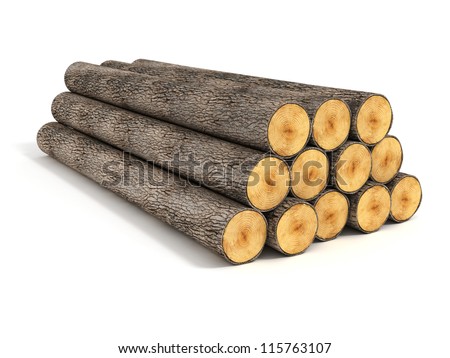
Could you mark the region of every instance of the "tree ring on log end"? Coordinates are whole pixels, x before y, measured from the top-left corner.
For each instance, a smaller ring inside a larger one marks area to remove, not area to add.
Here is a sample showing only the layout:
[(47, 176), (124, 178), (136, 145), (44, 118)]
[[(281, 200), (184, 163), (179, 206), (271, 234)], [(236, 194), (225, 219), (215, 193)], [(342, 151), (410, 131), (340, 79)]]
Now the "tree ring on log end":
[(389, 215), (391, 206), (391, 198), (389, 192), (385, 186), (379, 185), (374, 185), (374, 186), (366, 190), (361, 196), (357, 205), (357, 221), (361, 229), (367, 233), (376, 231), (385, 223)]
[(392, 123), (392, 109), (390, 103), (384, 96), (378, 95), (372, 95), (364, 101), (358, 111), (356, 121), (356, 127), (357, 133), (361, 141), (369, 145), (375, 144), (382, 140), (388, 133)]
[(292, 179), (291, 183), (292, 187), (292, 193), (298, 198), (306, 200), (312, 200), (325, 188), (328, 182), (329, 172), (329, 161), (327, 155), (321, 150), (313, 148), (307, 148), (296, 157), (293, 162), (291, 168), (291, 173)]
[(304, 148), (309, 139), (311, 128), (311, 124), (307, 113), (304, 108), (296, 104), (285, 104), (278, 109), (273, 115), (268, 126), (268, 141), (273, 152), (282, 157), (292, 157)]
[(408, 220), (415, 214), (421, 202), (422, 196), (422, 191), (420, 183), (417, 178), (410, 176), (406, 176), (398, 182), (392, 190), (391, 199), (392, 197), (391, 217), (394, 221), (401, 222)]
[(278, 243), (280, 247), (286, 254), (293, 255), (298, 254), (306, 250), (313, 241), (317, 231), (318, 220), (317, 219), (317, 215), (314, 209), (310, 204), (304, 203), (299, 203), (286, 210), (278, 221), (276, 230)]
[(225, 227), (222, 241), (224, 253), (227, 259), (234, 263), (240, 264), (250, 261), (257, 257), (263, 249), (266, 240), (267, 232), (267, 224), (263, 215), (253, 210), (245, 210), (238, 213), (231, 218)]
[(334, 190), (332, 190), (325, 193), (319, 197), (315, 204), (315, 208), (318, 218), (318, 230), (316, 236), (319, 240), (324, 241), (330, 240), (336, 238), (343, 229), (347, 221), (349, 210), (349, 202), (347, 197), (343, 194)]
[(315, 144), (319, 147), (327, 151), (335, 150), (347, 140), (349, 134), (351, 123), (351, 113), (347, 104), (341, 100), (333, 99), (324, 102), (317, 110), (313, 120), (312, 129), (312, 134)]
[(336, 165), (336, 186), (342, 191), (346, 193), (353, 193), (361, 188), (366, 183), (369, 178), (371, 170), (371, 154), (369, 150), (365, 145), (358, 143), (353, 143), (343, 150)]
[(372, 166), (371, 175), (372, 179), (380, 183), (386, 183), (393, 179), (399, 171), (403, 158), (403, 154), (401, 145), (398, 139), (392, 136), (388, 136), (375, 145), (372, 150)]
[(262, 211), (268, 211), (273, 209), (279, 205), (284, 200), (288, 193), (290, 186), (290, 172), (286, 163), (281, 159), (273, 157), (265, 157), (258, 162), (253, 168), (247, 181), (247, 197), (252, 206)]

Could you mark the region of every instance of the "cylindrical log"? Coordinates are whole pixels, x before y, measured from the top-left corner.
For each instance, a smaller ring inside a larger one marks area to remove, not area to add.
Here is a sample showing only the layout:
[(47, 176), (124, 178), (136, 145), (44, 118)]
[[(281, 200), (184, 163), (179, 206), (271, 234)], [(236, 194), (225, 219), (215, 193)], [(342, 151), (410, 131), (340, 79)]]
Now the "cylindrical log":
[[(341, 99), (334, 98), (326, 100), (316, 111), (309, 116), (312, 120), (312, 127), (310, 143), (326, 151), (332, 151), (337, 149), (346, 142), (350, 134), (351, 124), (351, 111), (349, 105)], [(327, 94), (326, 97), (331, 96), (331, 94)]]
[[(383, 95), (367, 92), (335, 88), (291, 82), (223, 72), (201, 69), (177, 65), (142, 59), (133, 62), (132, 66), (147, 67), (151, 67), (158, 71), (169, 70), (173, 72), (183, 72), (198, 76), (206, 76), (236, 81), (246, 82), (256, 85), (277, 89), (283, 89), (320, 95), (325, 94), (344, 101), (348, 104), (352, 114), (352, 119), (350, 133), (350, 137), (355, 140), (359, 140), (368, 145), (376, 144), (379, 141), (387, 134), (392, 124), (392, 110), (389, 102)], [(336, 124), (336, 120), (330, 123)], [(325, 128), (330, 128), (333, 126), (328, 126)]]
[[(66, 86), (70, 91), (192, 129), (230, 141), (264, 151), (272, 151), (283, 157), (290, 157), (298, 153), (308, 142), (310, 135), (310, 121), (305, 109), (297, 103), (298, 96), (295, 92), (289, 97), (282, 91), (219, 80), (207, 83), (172, 81), (162, 76), (150, 76), (84, 63), (78, 62), (70, 65), (65, 74)], [(322, 100), (317, 98), (308, 99), (308, 105), (319, 106)]]
[(349, 209), (349, 201), (347, 196), (338, 191), (333, 189), (329, 189), (319, 195), (312, 203), (316, 211), (318, 218), (318, 228), (316, 238), (321, 241), (328, 241), (334, 239), (341, 233), (347, 222)]
[(390, 191), (392, 204), (391, 206), (390, 219), (396, 222), (403, 222), (409, 220), (416, 212), (421, 204), (422, 196), (422, 189), (419, 180), (414, 176), (403, 173), (398, 173), (394, 179), (386, 185)]
[[(392, 123), (392, 111), (389, 101), (382, 95), (373, 93), (320, 86), (297, 83), (216, 71), (195, 68), (147, 60), (137, 60), (133, 62), (133, 69), (144, 68), (150, 69), (140, 70), (149, 73), (153, 68), (153, 72), (178, 75), (180, 73), (201, 78), (210, 77), (240, 82), (277, 89), (281, 89), (305, 93), (321, 95), (325, 94), (330, 97), (344, 101), (348, 104), (352, 114), (350, 132), (350, 139), (361, 141), (368, 145), (376, 144), (388, 133)], [(312, 138), (317, 139), (321, 143), (320, 138), (324, 140), (325, 144), (315, 143), (325, 149), (330, 137), (319, 133), (341, 133), (345, 133), (345, 109), (336, 103), (330, 103), (330, 107), (325, 109), (328, 114), (325, 120), (313, 130)], [(104, 64), (114, 67), (114, 63), (108, 61)]]
[(356, 192), (366, 183), (369, 178), (372, 164), (371, 161), (371, 153), (367, 146), (359, 142), (348, 141), (337, 150), (331, 153), (331, 172), (330, 170), (331, 185), (346, 194), (351, 194)]
[(312, 205), (302, 200), (290, 197), (285, 200), (281, 205), (274, 210), (266, 214), (268, 225), (268, 235), (266, 244), (276, 250), (288, 255), (295, 255), (304, 252), (310, 245), (313, 241), (317, 230), (317, 215)]
[(48, 123), (41, 128), (37, 136), (37, 142), (42, 151), (134, 204), (163, 221), (192, 237), (203, 245), (221, 255), (233, 263), (242, 263), (250, 261), (257, 257), (264, 246), (267, 230), (265, 218), (258, 212), (205, 188), (193, 185), (169, 172), (151, 165), (132, 156), (124, 156), (123, 152), (113, 147), (58, 123)]
[[(258, 85), (258, 83), (250, 83), (245, 80), (233, 80), (229, 78), (224, 79), (219, 76), (211, 76), (206, 73), (201, 71), (195, 72), (185, 71), (181, 69), (171, 69), (163, 67), (137, 66), (120, 62), (108, 61), (101, 64), (104, 66), (129, 71), (146, 75), (166, 81), (188, 83), (196, 87), (211, 87), (216, 89), (220, 88), (224, 90), (231, 88), (239, 89), (240, 92), (257, 91), (262, 94), (267, 91), (271, 92), (270, 97), (273, 101), (277, 99), (284, 103), (287, 101), (292, 101), (302, 106), (308, 114), (312, 121), (312, 143), (326, 150), (334, 150), (346, 140), (349, 134), (351, 116), (349, 107), (346, 103), (336, 98), (332, 99), (328, 94), (324, 95), (317, 92), (311, 93), (307, 90), (301, 91), (291, 91), (281, 86), (276, 88)], [(285, 149), (282, 153), (275, 151), (278, 155), (285, 155)], [(284, 132), (290, 128), (280, 128)], [(294, 155), (290, 151), (289, 156)], [(286, 113), (286, 115), (291, 115), (291, 113)]]
[(283, 201), (289, 191), (289, 169), (283, 161), (252, 149), (225, 141), (169, 123), (135, 113), (101, 102), (75, 94), (66, 92), (57, 96), (52, 105), (53, 116), (59, 122), (135, 155), (169, 170), (173, 170), (185, 178), (195, 181), (226, 196), (263, 211), (272, 210)]
[(124, 62), (120, 61), (110, 60), (106, 60), (108, 61), (105, 61), (100, 65), (103, 66), (118, 69), (128, 71), (131, 65), (131, 63)]
[(347, 225), (360, 231), (366, 233), (368, 233), (376, 231), (385, 223), (389, 216), (391, 205), (391, 199), (389, 191), (385, 185), (369, 181), (356, 193), (348, 196), (350, 205)]
[[(158, 76), (171, 81), (192, 82), (201, 80), (202, 84), (207, 83), (211, 83), (215, 85), (223, 80), (246, 85), (270, 88), (284, 92), (287, 97), (291, 97), (295, 92), (298, 103), (304, 103), (304, 107), (312, 121), (312, 129), (311, 144), (328, 151), (336, 149), (345, 142), (349, 135), (351, 116), (350, 109), (346, 103), (337, 98), (331, 99), (328, 94), (324, 96), (318, 92), (310, 93), (306, 90), (301, 92), (299, 90), (291, 91), (283, 86), (266, 86), (264, 83), (260, 84), (256, 81), (251, 81), (252, 77), (228, 74), (229, 76), (222, 77), (221, 72), (194, 69), (189, 67), (181, 66), (169, 67), (172, 65), (159, 62), (149, 61), (148, 65), (138, 63), (132, 64), (116, 61), (104, 61), (102, 66), (124, 70), (152, 76)], [(312, 98), (314, 98), (314, 102), (310, 103)], [(245, 79), (250, 77), (250, 81)]]
[(312, 200), (320, 194), (328, 184), (329, 172), (329, 160), (327, 155), (323, 151), (318, 148), (311, 147), (307, 147), (292, 161), (291, 168), (291, 182), (292, 194), (296, 197), (305, 200)]
[(399, 140), (394, 136), (386, 136), (386, 137), (374, 146), (371, 150), (372, 162), (371, 179), (380, 183), (387, 183), (393, 179), (399, 171), (403, 160), (403, 151)]

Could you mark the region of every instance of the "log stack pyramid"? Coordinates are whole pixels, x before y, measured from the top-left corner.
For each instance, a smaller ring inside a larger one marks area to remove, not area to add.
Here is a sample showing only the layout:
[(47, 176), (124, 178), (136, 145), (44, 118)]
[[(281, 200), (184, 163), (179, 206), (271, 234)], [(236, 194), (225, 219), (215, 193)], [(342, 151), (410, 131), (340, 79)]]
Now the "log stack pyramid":
[(69, 91), (57, 95), (52, 105), (53, 122), (44, 125), (38, 132), (37, 141), (42, 151), (193, 238), (236, 265), (256, 259), (266, 244), (285, 255), (294, 255), (304, 252), (314, 240), (328, 241), (337, 237), (346, 225), (365, 233), (377, 231), (389, 218), (395, 222), (403, 222), (412, 217), (420, 205), (422, 193), (417, 177), (399, 172), (404, 157), (400, 141), (389, 133), (393, 117), (390, 102), (381, 94), (309, 85), (195, 68), (147, 60), (137, 60), (132, 63), (107, 61), (100, 65), (78, 62), (69, 66), (65, 74), (65, 82)]

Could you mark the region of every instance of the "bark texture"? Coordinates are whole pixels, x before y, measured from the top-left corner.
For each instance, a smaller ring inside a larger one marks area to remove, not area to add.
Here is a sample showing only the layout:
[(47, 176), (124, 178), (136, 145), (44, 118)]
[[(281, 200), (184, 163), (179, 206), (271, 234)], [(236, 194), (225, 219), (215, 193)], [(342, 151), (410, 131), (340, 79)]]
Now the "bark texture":
[(267, 156), (255, 150), (225, 141), (169, 123), (135, 113), (101, 102), (75, 94), (66, 92), (57, 96), (52, 105), (52, 114), (57, 121), (151, 162), (168, 170), (172, 170), (183, 177), (197, 182), (224, 195), (247, 205), (252, 206), (247, 194), (247, 183), (252, 169), (261, 160)]
[(101, 66), (103, 66), (127, 71), (130, 65), (131, 65), (130, 63), (112, 60), (109, 60), (102, 63)]
[(150, 165), (132, 156), (124, 156), (123, 152), (97, 140), (59, 123), (48, 123), (41, 128), (37, 136), (37, 142), (42, 151), (59, 161), (108, 189), (163, 221), (192, 237), (203, 245), (229, 260), (224, 252), (222, 239), (225, 227), (232, 217), (241, 211), (250, 209), (236, 202), (205, 188), (190, 185), (187, 181), (179, 178), (167, 171)]
[(70, 65), (65, 74), (65, 82), (68, 89), (73, 92), (143, 114), (250, 147), (264, 151), (272, 150), (268, 140), (268, 125), (274, 113), (283, 105), (292, 103), (311, 108), (317, 108), (322, 102), (318, 96), (309, 97), (290, 91), (284, 91), (223, 80), (200, 81), (192, 76), (189, 81), (174, 80), (162, 73), (153, 76), (80, 62)]
[[(251, 76), (197, 68), (155, 61), (143, 59), (139, 59), (130, 64), (129, 71), (133, 71), (145, 74), (157, 74), (161, 76), (166, 76), (174, 78), (190, 77), (194, 77), (201, 81), (208, 78), (220, 79), (275, 89), (292, 91), (309, 97), (314, 96), (320, 96), (323, 100), (333, 98), (342, 100), (348, 104), (352, 114), (351, 128), (349, 138), (355, 140), (361, 140), (356, 127), (356, 120), (359, 109), (364, 102), (370, 97), (374, 95), (382, 95), (374, 93), (361, 91), (334, 88), (330, 87), (305, 84)], [(107, 61), (103, 63), (103, 65), (116, 68), (127, 69), (125, 62)], [(313, 118), (314, 109), (310, 114)]]
[(349, 209), (349, 214), (347, 224), (349, 226), (364, 233), (370, 233), (374, 231), (367, 231), (362, 228), (358, 220), (357, 214), (357, 210), (359, 202), (363, 194), (369, 189), (375, 186), (381, 186), (387, 188), (385, 185), (375, 182), (369, 181), (356, 193), (351, 195), (347, 195), (350, 204)]

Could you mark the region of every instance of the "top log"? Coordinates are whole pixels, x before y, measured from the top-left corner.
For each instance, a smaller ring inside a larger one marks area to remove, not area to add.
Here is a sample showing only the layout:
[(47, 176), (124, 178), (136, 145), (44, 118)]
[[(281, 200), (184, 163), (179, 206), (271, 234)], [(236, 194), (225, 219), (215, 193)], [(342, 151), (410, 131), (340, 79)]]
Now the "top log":
[(273, 91), (272, 99), (277, 92), (280, 100), (291, 98), (306, 111), (312, 123), (312, 135), (310, 144), (321, 148), (326, 151), (335, 150), (347, 140), (350, 130), (351, 114), (348, 105), (344, 102), (335, 98), (331, 99), (329, 95), (310, 91), (307, 89), (303, 91), (286, 89), (282, 85), (275, 88), (259, 84), (257, 81), (247, 80), (248, 76), (243, 76), (230, 74), (224, 78), (221, 72), (211, 71), (150, 61), (136, 64), (132, 64), (116, 61), (107, 61), (101, 64), (107, 67), (148, 75), (159, 78), (165, 81), (172, 81), (192, 84), (197, 87), (210, 86), (226, 88), (230, 86), (242, 86), (250, 88), (260, 87), (260, 91)]
[[(319, 96), (342, 100), (347, 103), (350, 108), (352, 115), (349, 139), (361, 141), (367, 145), (373, 145), (381, 141), (389, 131), (392, 124), (392, 110), (389, 102), (383, 95), (360, 91), (341, 89), (263, 78), (183, 66), (148, 60), (141, 59), (133, 62), (133, 69), (146, 67), (145, 74), (151, 74), (150, 69), (165, 75), (172, 73), (177, 75), (181, 73), (193, 76), (210, 77), (277, 89), (289, 90), (310, 96)], [(342, 118), (338, 121), (332, 121), (336, 114), (331, 107), (337, 105), (330, 102), (330, 108), (322, 108), (312, 115), (313, 123), (317, 121), (325, 124), (318, 125), (317, 129), (313, 128), (312, 139), (313, 143), (325, 150), (333, 150), (337, 148), (326, 148), (332, 143), (326, 143), (326, 139), (333, 128)], [(319, 144), (325, 140), (325, 145)], [(114, 65), (110, 63), (111, 68)]]
[(210, 81), (203, 83), (190, 83), (167, 79), (162, 76), (149, 76), (80, 62), (70, 65), (65, 74), (66, 86), (70, 91), (140, 113), (240, 144), (264, 151), (271, 151), (282, 157), (292, 157), (304, 148), (309, 139), (311, 126), (306, 107), (318, 107), (323, 101), (323, 97), (315, 96), (300, 104), (300, 99), (307, 97), (290, 91), (284, 91), (223, 80)]

